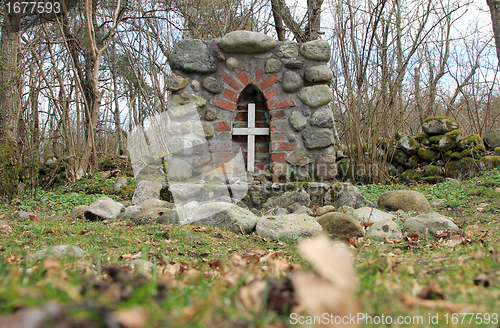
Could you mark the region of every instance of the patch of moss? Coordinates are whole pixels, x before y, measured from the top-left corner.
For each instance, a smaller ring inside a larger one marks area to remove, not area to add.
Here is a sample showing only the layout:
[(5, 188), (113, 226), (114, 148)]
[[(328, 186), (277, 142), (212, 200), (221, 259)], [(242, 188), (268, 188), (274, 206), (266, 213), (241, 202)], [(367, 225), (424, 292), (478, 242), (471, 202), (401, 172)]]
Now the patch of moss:
[(437, 158), (438, 154), (439, 153), (435, 151), (430, 149), (426, 149), (422, 147), (418, 149), (418, 156), (424, 161), (429, 163), (433, 161)]
[(462, 149), (468, 149), (476, 147), (480, 145), (482, 145), (484, 147), (483, 143), (483, 139), (477, 134), (471, 134), (465, 137), (460, 140), (459, 144)]
[(406, 168), (412, 169), (417, 167), (418, 165), (418, 159), (419, 159), (418, 155), (413, 155), (415, 156), (410, 157), (407, 162), (402, 165)]
[(441, 167), (432, 165), (429, 165), (424, 168), (424, 170), (425, 176), (429, 177), (432, 176), (437, 176), (441, 174)]
[(433, 144), (438, 144), (444, 136), (445, 135), (435, 135), (437, 136), (433, 136), (429, 138), (430, 143)]
[(422, 145), (426, 146), (430, 146), (431, 143), (429, 139), (427, 138), (425, 139), (423, 139), (421, 143)]
[(495, 153), (500, 155), (500, 147), (497, 147), (494, 149)]
[(422, 133), (417, 134), (414, 138), (416, 141), (421, 142), (426, 139), (428, 139), (429, 136), (425, 133), (422, 132)]
[(455, 152), (451, 153), (450, 159), (453, 160), (458, 160), (462, 159), (462, 156), (460, 152)]
[(172, 203), (174, 202), (172, 193), (171, 192), (168, 185), (167, 186), (161, 189), (160, 192), (160, 200), (163, 200)]

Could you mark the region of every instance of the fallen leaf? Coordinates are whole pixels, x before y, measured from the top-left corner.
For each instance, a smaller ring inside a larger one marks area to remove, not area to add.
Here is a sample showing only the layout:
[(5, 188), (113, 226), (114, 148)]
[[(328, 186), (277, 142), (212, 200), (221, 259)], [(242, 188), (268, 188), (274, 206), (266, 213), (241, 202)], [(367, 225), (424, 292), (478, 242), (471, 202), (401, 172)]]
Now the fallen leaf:
[(29, 215), (29, 220), (33, 222), (40, 222), (40, 219), (35, 215)]
[(119, 310), (112, 313), (112, 316), (115, 321), (119, 323), (122, 327), (127, 328), (140, 328), (145, 327), (148, 319), (148, 314), (141, 306), (137, 306), (132, 308)]
[(3, 225), (2, 228), (2, 235), (4, 236), (8, 236), (12, 235), (12, 228), (8, 225)]
[(450, 247), (454, 247), (462, 243), (463, 243), (463, 238), (461, 236), (455, 235), (451, 237), (444, 245)]
[(267, 287), (267, 283), (262, 280), (256, 279), (249, 284), (240, 288), (238, 295), (238, 297), (241, 302), (245, 307), (247, 309), (256, 313), (260, 312), (261, 308), (263, 304), (263, 294)]
[(374, 223), (375, 222), (360, 222), (360, 225), (365, 228), (372, 226)]
[(488, 205), (491, 205), (483, 202), (479, 204), (478, 207), (484, 207), (482, 208), (486, 207), (490, 206)]
[[(310, 240), (306, 240), (299, 243), (298, 248), (301, 255), (312, 264), (321, 277), (312, 276), (308, 275), (301, 271), (294, 272), (292, 276), (292, 280), (297, 302), (314, 316), (320, 316), (325, 313), (329, 313), (333, 316), (348, 316), (353, 313), (358, 313), (359, 305), (353, 294), (356, 284), (352, 255), (348, 248), (342, 243), (332, 243), (330, 239), (325, 235), (321, 235)], [(355, 327), (358, 325), (350, 323), (342, 327)], [(334, 322), (325, 326), (335, 327)]]
[(418, 233), (406, 233), (405, 236), (409, 241), (417, 241), (419, 240), (419, 236)]
[(313, 216), (317, 216), (318, 208), (318, 204), (316, 204), (318, 203), (314, 204), (313, 209), (312, 207)]
[(271, 251), (266, 255), (260, 258), (259, 262), (261, 263), (265, 263), (266, 262), (270, 259), (277, 257), (278, 255), (282, 253), (281, 249), (280, 251)]
[(466, 238), (468, 239), (472, 239), (474, 237), (474, 233), (471, 231), (467, 231), (466, 234)]
[(124, 259), (122, 260), (128, 261), (136, 259), (140, 259), (142, 257), (142, 253), (141, 251), (134, 255), (130, 254), (124, 254), (119, 257), (119, 259)]

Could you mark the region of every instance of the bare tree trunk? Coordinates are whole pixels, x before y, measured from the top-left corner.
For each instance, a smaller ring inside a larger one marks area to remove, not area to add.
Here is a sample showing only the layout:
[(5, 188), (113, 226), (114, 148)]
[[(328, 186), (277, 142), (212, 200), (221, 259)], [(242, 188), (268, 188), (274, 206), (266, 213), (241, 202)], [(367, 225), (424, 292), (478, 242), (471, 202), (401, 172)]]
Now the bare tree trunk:
[[(2, 27), (2, 33), (0, 43), (0, 199), (5, 197), (11, 199), (17, 195), (18, 191), (18, 154), (17, 143), (19, 114), (21, 107), (20, 84), (19, 56), (21, 44), (20, 41), (20, 14), (8, 13), (5, 6)], [(15, 1), (9, 0), (4, 3), (10, 3), (12, 8)]]
[(487, 3), (490, 9), (490, 12), (491, 16), (494, 35), (497, 54), (498, 59), (500, 64), (500, 0), (487, 0)]

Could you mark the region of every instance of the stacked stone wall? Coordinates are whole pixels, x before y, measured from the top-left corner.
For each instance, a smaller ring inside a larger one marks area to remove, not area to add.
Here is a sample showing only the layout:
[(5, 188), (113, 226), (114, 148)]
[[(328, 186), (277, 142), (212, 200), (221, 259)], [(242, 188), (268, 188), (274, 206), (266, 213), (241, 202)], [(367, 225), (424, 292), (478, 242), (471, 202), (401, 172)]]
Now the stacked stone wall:
[[(328, 42), (319, 40), (301, 44), (289, 41), (279, 42), (263, 34), (246, 31), (235, 31), (215, 41), (181, 40), (174, 48), (169, 61), (173, 74), (169, 82), (169, 89), (172, 93), (167, 107), (169, 112), (186, 103), (196, 103), (200, 120), (205, 133), (210, 159), (199, 172), (215, 167), (218, 172), (232, 172), (232, 166), (228, 162), (241, 147), (245, 152), (245, 138), (231, 136), (232, 128), (245, 124), (246, 105), (254, 99), (241, 99), (242, 92), (251, 86), (256, 90), (266, 112), (260, 106), (257, 110), (257, 126), (270, 127), (269, 147), (263, 146), (267, 139), (257, 136), (256, 155), (256, 171), (270, 171), (274, 182), (282, 175), (289, 176), (292, 172), (299, 178), (316, 170), (321, 165), (321, 179), (332, 179), (336, 177), (335, 152), (333, 146), (333, 115), (329, 105), (333, 95), (328, 84), (334, 75), (327, 65), (330, 58), (331, 50)], [(192, 166), (196, 158), (191, 157), (185, 160)]]

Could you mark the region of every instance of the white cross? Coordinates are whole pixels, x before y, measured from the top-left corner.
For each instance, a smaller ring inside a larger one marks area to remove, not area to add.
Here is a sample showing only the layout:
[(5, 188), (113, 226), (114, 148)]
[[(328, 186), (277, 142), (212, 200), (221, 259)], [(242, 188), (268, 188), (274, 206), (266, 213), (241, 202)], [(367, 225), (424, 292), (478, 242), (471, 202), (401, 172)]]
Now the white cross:
[(255, 104), (248, 104), (248, 128), (233, 128), (233, 135), (247, 135), (247, 171), (254, 172), (255, 156), (255, 135), (269, 135), (269, 128), (255, 128)]

